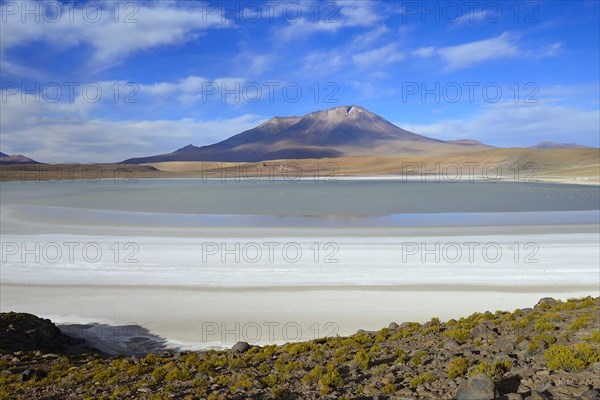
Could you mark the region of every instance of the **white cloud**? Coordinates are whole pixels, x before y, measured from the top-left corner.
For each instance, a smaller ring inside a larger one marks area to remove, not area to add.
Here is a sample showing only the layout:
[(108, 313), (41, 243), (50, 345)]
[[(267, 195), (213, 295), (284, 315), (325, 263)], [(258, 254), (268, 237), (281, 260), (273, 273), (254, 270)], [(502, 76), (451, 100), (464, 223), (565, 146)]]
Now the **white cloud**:
[(558, 55), (562, 49), (564, 43), (560, 42), (556, 42), (549, 45), (544, 48), (539, 52), (538, 57), (549, 57)]
[(364, 33), (357, 35), (353, 38), (353, 45), (357, 47), (365, 47), (371, 45), (383, 36), (388, 33), (389, 33), (389, 29), (385, 25), (381, 25)]
[(435, 52), (435, 48), (433, 47), (422, 47), (412, 52), (411, 54), (418, 57), (429, 57), (433, 56)]
[(436, 53), (440, 55), (447, 63), (447, 70), (456, 70), (464, 68), (474, 64), (493, 59), (498, 59), (516, 57), (519, 53), (518, 48), (515, 42), (515, 37), (505, 32), (499, 36), (493, 38), (476, 41), (460, 45), (441, 48), (436, 50)]
[(340, 7), (340, 11), (342, 18), (340, 18), (342, 22), (345, 26), (366, 26), (364, 27), (372, 26), (379, 22), (385, 14), (385, 10), (380, 3), (372, 1), (339, 0), (335, 3)]
[[(177, 3), (173, 1), (149, 2), (93, 2), (93, 8), (86, 3), (61, 3), (54, 1), (33, 1), (26, 0), (18, 2), (6, 2), (1, 5), (4, 20), (1, 26), (1, 46), (4, 60), (6, 56), (6, 51), (17, 46), (34, 41), (44, 41), (50, 43), (60, 49), (64, 49), (83, 44), (89, 45), (95, 50), (89, 65), (95, 68), (101, 68), (118, 62), (132, 53), (163, 45), (174, 44), (196, 39), (201, 31), (211, 28), (226, 28), (234, 25), (228, 20), (224, 19), (222, 15), (207, 13), (202, 3)], [(50, 10), (60, 4), (61, 10), (57, 17), (47, 17), (43, 14), (44, 10)], [(40, 21), (35, 21), (35, 14), (23, 19), (22, 10), (35, 10)], [(3, 68), (12, 65), (5, 60), (2, 64)], [(19, 72), (13, 65), (12, 72)], [(101, 11), (98, 15), (96, 7), (100, 7)]]
[[(295, 40), (317, 33), (334, 33), (342, 29), (356, 27), (373, 27), (385, 18), (385, 13), (379, 2), (369, 1), (353, 1), (355, 0), (343, 1), (339, 0), (334, 2), (319, 3), (319, 13), (315, 14), (314, 6), (318, 3), (305, 2), (295, 3), (303, 7), (302, 18), (286, 20), (286, 25), (282, 28), (278, 29), (275, 36), (276, 40), (288, 41)], [(283, 3), (278, 6), (283, 8)]]
[[(186, 106), (191, 106), (200, 101), (223, 100), (224, 102), (235, 101), (235, 95), (230, 91), (236, 91), (241, 103), (245, 99), (246, 79), (239, 77), (226, 77), (213, 79), (209, 79), (198, 76), (191, 76), (176, 82), (159, 82), (151, 84), (143, 84), (139, 85), (139, 90), (141, 95), (156, 96), (163, 99), (178, 99), (180, 103)], [(249, 93), (247, 97), (251, 97)]]
[(597, 145), (600, 132), (598, 122), (600, 118), (600, 110), (592, 110), (548, 104), (497, 103), (487, 105), (477, 114), (470, 118), (460, 119), (448, 119), (426, 124), (415, 124), (399, 122), (397, 125), (414, 132), (445, 140), (467, 138), (475, 139), (491, 145), (508, 146), (527, 146), (536, 144), (541, 141), (572, 142), (591, 145)]
[(375, 65), (387, 65), (402, 60), (404, 57), (402, 53), (398, 51), (395, 44), (391, 42), (391, 44), (361, 53), (356, 54), (352, 56), (353, 62), (361, 67), (369, 67)]
[(201, 120), (185, 118), (177, 120), (110, 120), (103, 118), (89, 118), (87, 114), (91, 105), (80, 99), (72, 103), (59, 103), (37, 102), (30, 95), (23, 100), (18, 96), (8, 96), (3, 104), (3, 117), (0, 123), (2, 134), (2, 151), (6, 153), (21, 153), (43, 162), (116, 162), (129, 158), (170, 152), (189, 143), (197, 145), (211, 144), (264, 122), (266, 118), (248, 113), (234, 118), (217, 118), (209, 120)]
[(454, 71), (466, 68), (472, 65), (495, 59), (504, 59), (518, 57), (527, 58), (525, 57), (536, 58), (550, 57), (559, 54), (563, 46), (563, 42), (556, 42), (534, 50), (525, 50), (518, 43), (518, 35), (509, 32), (505, 32), (498, 36), (487, 39), (475, 41), (458, 45), (437, 48), (432, 46), (422, 47), (412, 51), (410, 54), (415, 57), (426, 58), (437, 56), (441, 58), (445, 61), (445, 67), (446, 71)]
[(302, 72), (304, 74), (309, 74), (312, 76), (330, 75), (346, 65), (345, 58), (341, 53), (335, 50), (324, 52), (314, 52), (309, 54), (304, 57)]

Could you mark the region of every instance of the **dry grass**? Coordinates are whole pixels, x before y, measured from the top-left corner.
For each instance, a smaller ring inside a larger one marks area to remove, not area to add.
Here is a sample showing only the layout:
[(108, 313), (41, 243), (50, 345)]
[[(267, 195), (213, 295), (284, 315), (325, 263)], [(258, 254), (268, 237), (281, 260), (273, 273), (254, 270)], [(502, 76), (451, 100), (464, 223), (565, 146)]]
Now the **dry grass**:
[(362, 156), (318, 159), (276, 160), (254, 163), (210, 162), (166, 162), (138, 165), (111, 164), (3, 165), (0, 169), (0, 181), (75, 179), (88, 179), (195, 178), (229, 179), (259, 177), (263, 179), (302, 178), (313, 178), (317, 176), (323, 179), (347, 176), (377, 176), (386, 175), (406, 177), (410, 179), (423, 179), (423, 174), (430, 174), (426, 179), (430, 182), (435, 175), (441, 180), (452, 180), (459, 174), (464, 180), (483, 175), (493, 179), (500, 170), (502, 180), (541, 181), (567, 183), (600, 184), (600, 149), (533, 149), (509, 148), (467, 152), (459, 154), (418, 156), (406, 155), (390, 157), (374, 157)]

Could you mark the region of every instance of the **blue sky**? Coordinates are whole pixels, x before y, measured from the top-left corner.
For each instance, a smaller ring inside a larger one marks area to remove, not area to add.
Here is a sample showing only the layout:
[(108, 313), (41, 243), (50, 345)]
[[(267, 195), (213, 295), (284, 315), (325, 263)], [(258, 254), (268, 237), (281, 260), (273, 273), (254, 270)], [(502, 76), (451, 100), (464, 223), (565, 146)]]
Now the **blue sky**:
[(472, 138), (496, 146), (528, 146), (546, 140), (599, 146), (600, 134), (599, 91), (600, 81), (600, 12), (599, 1), (443, 2), (400, 1), (348, 1), (132, 2), (2, 1), (1, 54), (0, 152), (19, 153), (47, 162), (115, 162), (131, 157), (169, 152), (190, 143), (201, 145), (214, 143), (277, 116), (300, 115), (320, 109), (352, 104), (360, 105), (409, 130), (442, 139)]

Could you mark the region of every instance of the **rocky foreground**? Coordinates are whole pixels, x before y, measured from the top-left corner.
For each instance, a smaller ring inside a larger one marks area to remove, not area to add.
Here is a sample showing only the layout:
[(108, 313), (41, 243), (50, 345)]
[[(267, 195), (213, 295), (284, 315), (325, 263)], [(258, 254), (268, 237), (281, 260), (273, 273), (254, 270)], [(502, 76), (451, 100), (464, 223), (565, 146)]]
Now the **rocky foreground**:
[(0, 313), (0, 399), (161, 399), (165, 398), (206, 399), (455, 399), (463, 400), (496, 399), (514, 400), (567, 399), (600, 400), (600, 297), (562, 301), (545, 298), (533, 307), (509, 312), (488, 312), (442, 323), (435, 318), (424, 324), (412, 323), (394, 324), (375, 332), (361, 332), (349, 337), (325, 338), (307, 342), (259, 347), (240, 342), (229, 351), (151, 354), (144, 357), (111, 357), (85, 347), (82, 343), (65, 336), (51, 322), (28, 314)]

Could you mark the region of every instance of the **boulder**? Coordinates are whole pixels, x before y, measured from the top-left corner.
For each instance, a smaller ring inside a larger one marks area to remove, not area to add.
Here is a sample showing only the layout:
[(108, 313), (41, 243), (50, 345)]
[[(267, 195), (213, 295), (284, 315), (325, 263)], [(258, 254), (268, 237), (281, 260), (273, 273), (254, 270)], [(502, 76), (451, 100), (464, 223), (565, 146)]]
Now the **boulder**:
[(244, 353), (250, 349), (252, 347), (246, 342), (240, 341), (236, 343), (235, 343), (231, 349), (232, 352), (235, 353)]
[(531, 393), (531, 395), (525, 398), (527, 399), (524, 400), (548, 400), (548, 397), (543, 393), (533, 390)]
[(591, 389), (581, 395), (581, 399), (584, 400), (600, 400), (600, 391), (599, 391), (595, 389)]
[(514, 337), (510, 336), (502, 336), (495, 342), (495, 346), (502, 352), (510, 354), (511, 353), (515, 351), (516, 347), (516, 340)]
[(495, 332), (486, 325), (485, 324), (481, 324), (474, 327), (471, 332), (471, 335), (473, 339), (491, 339), (496, 337), (497, 333)]
[(547, 306), (555, 306), (557, 303), (555, 299), (550, 297), (546, 297), (541, 299), (540, 299), (536, 305), (536, 307)]
[(454, 398), (456, 400), (492, 400), (497, 396), (497, 392), (493, 380), (484, 374), (478, 374), (471, 377), (463, 384), (459, 388)]
[(584, 393), (588, 392), (590, 388), (586, 385), (562, 385), (557, 387), (553, 390), (553, 394), (557, 397), (581, 397)]
[(48, 353), (57, 354), (75, 354), (93, 350), (80, 345), (80, 342), (73, 338), (62, 333), (60, 329), (48, 319), (43, 319), (31, 314), (11, 312), (0, 313), (0, 353), (23, 352), (36, 352), (36, 354)]
[(456, 341), (452, 339), (449, 339), (444, 341), (444, 349), (448, 350), (452, 352), (456, 351), (460, 346), (460, 344)]

